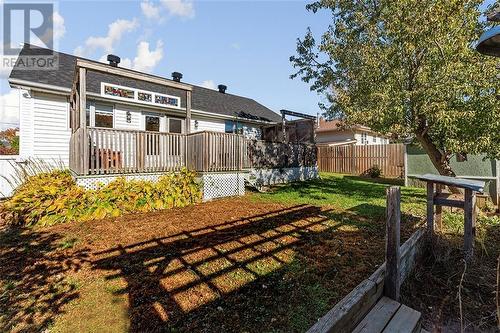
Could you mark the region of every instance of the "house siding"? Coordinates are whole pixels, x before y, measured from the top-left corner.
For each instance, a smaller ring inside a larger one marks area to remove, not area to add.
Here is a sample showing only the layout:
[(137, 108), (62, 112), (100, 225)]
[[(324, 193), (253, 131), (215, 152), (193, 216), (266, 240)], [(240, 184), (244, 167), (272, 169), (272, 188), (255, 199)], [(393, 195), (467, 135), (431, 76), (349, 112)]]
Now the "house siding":
[(71, 132), (69, 125), (69, 104), (65, 96), (54, 95), (38, 93), (34, 93), (32, 113), (33, 121), (33, 152), (32, 156), (50, 162), (61, 163), (67, 167), (69, 156), (69, 143)]
[[(367, 142), (365, 143), (362, 142), (362, 132), (355, 132), (345, 130), (347, 131), (336, 131), (316, 132), (316, 142), (320, 144), (327, 144), (340, 142), (344, 142), (350, 140), (356, 140), (355, 144), (359, 145), (389, 144), (389, 140), (386, 138), (379, 135), (375, 135), (369, 132), (366, 132), (366, 138)], [(375, 142), (373, 141), (375, 136), (376, 139)]]
[[(221, 119), (212, 119), (193, 117), (191, 120), (191, 131), (192, 133), (197, 132), (204, 131), (225, 132), (225, 120)], [(198, 126), (196, 129), (195, 126), (195, 121), (198, 121)]]
[(341, 142), (349, 140), (354, 140), (354, 133), (350, 131), (333, 131), (331, 132), (317, 132), (316, 135), (316, 142), (319, 143), (328, 143)]
[[(114, 116), (115, 118), (114, 123), (115, 129), (136, 130), (141, 130), (143, 125), (142, 124), (142, 111), (139, 109), (134, 107), (121, 104), (116, 104), (114, 108)], [(130, 124), (127, 120), (127, 112), (130, 112)]]
[(33, 156), (34, 129), (33, 122), (33, 103), (34, 99), (30, 96), (28, 91), (23, 89), (17, 89), (19, 96), (19, 120), (20, 132), (19, 136), (20, 140), (19, 155), (21, 159), (26, 159)]

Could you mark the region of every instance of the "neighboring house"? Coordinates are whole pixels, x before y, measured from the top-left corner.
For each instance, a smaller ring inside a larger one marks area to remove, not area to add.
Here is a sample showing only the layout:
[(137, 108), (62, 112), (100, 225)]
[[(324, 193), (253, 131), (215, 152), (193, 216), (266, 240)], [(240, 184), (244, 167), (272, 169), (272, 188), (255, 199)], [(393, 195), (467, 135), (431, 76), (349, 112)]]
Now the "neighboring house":
[[(32, 70), (20, 67), (19, 60), (9, 76), (10, 87), (18, 89), (19, 96), (20, 138), (20, 160), (33, 158), (65, 164), (72, 170), (78, 183), (94, 188), (96, 183), (109, 181), (117, 175), (149, 177), (156, 172), (174, 171), (183, 166), (202, 172), (227, 172), (225, 184), (238, 184), (230, 192), (241, 193), (242, 181), (233, 174), (250, 167), (245, 155), (248, 150), (248, 139), (261, 139), (263, 127), (281, 122), (281, 116), (252, 99), (227, 93), (225, 85), (219, 85), (217, 91), (182, 82), (182, 73), (173, 72), (170, 79), (119, 67), (120, 58), (108, 55), (109, 64), (102, 63), (53, 51), (58, 60), (58, 68), (54, 70)], [(52, 51), (25, 44), (19, 58), (33, 57)], [(224, 175), (211, 175), (221, 180)]]
[(389, 144), (389, 138), (379, 133), (373, 131), (368, 127), (360, 125), (349, 126), (345, 126), (341, 120), (334, 120), (328, 121), (322, 118), (320, 118), (316, 132), (316, 141), (318, 146), (325, 146), (358, 145)]

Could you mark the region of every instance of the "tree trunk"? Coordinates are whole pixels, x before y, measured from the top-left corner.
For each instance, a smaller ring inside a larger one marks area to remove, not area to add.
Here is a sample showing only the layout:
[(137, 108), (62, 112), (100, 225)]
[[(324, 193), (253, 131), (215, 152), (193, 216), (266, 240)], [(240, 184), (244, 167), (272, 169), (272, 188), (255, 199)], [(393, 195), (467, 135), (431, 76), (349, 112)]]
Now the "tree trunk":
[[(416, 137), (429, 157), (432, 163), (440, 175), (454, 177), (456, 177), (456, 175), (452, 169), (450, 164), (448, 158), (445, 153), (441, 152), (432, 141), (430, 137), (425, 130), (420, 133), (416, 133)], [(451, 192), (455, 194), (459, 194), (462, 192), (457, 188), (453, 187), (449, 187)]]

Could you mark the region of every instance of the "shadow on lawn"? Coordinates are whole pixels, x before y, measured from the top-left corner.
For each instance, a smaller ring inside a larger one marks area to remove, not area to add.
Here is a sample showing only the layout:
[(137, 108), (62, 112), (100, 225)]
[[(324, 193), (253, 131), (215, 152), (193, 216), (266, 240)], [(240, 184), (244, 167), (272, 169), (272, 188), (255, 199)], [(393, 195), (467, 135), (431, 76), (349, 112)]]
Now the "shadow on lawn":
[(130, 328), (133, 332), (175, 330), (194, 331), (233, 331), (243, 329), (250, 331), (281, 329), (285, 328), (289, 331), (305, 330), (344, 294), (348, 292), (368, 274), (383, 260), (384, 236), (380, 232), (385, 227), (369, 225), (369, 221), (358, 216), (355, 207), (351, 212), (340, 214), (309, 205), (297, 205), (289, 208), (237, 220), (138, 243), (124, 247), (120, 246), (95, 254), (99, 259), (93, 263), (93, 268), (111, 272), (107, 279), (124, 278), (128, 286), (117, 293), (128, 293), (129, 304)]
[(50, 324), (55, 315), (59, 314), (63, 305), (78, 297), (75, 285), (70, 281), (64, 279), (64, 273), (70, 270), (78, 269), (87, 256), (86, 251), (80, 251), (67, 256), (62, 248), (64, 244), (64, 238), (56, 234), (34, 231), (27, 228), (13, 227), (0, 231), (0, 331), (39, 331)]

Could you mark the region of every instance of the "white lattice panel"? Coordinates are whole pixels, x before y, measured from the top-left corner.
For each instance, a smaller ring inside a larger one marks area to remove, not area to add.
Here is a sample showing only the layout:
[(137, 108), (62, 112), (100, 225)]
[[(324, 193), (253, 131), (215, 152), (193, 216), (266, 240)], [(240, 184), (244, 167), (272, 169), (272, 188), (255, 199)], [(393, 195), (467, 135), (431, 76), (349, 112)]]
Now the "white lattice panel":
[(297, 167), (295, 168), (271, 169), (251, 169), (250, 173), (249, 178), (253, 182), (258, 184), (267, 186), (275, 184), (283, 183), (287, 183), (297, 181), (303, 181), (317, 178), (319, 174), (318, 173), (318, 167)]
[(110, 176), (106, 175), (78, 176), (75, 178), (77, 185), (78, 185), (87, 189), (97, 189), (101, 185), (106, 185), (114, 180), (119, 177), (124, 177), (128, 180), (135, 179), (140, 180), (144, 180), (156, 182), (160, 176), (165, 175), (162, 173), (151, 173), (149, 174), (138, 174), (118, 175), (114, 175)]
[(208, 201), (217, 198), (233, 196), (244, 195), (245, 193), (245, 182), (244, 184), (245, 177), (245, 173), (207, 173), (202, 175), (203, 185), (203, 200)]
[[(208, 201), (217, 198), (232, 196), (245, 195), (245, 173), (206, 173), (201, 176), (203, 184), (203, 200)], [(112, 175), (79, 176), (76, 177), (76, 183), (81, 186), (87, 189), (96, 189), (100, 186), (106, 185), (121, 176), (126, 178), (127, 180), (134, 179), (153, 181), (153, 182), (158, 181), (159, 177), (163, 175), (162, 173), (156, 173), (152, 174)]]

